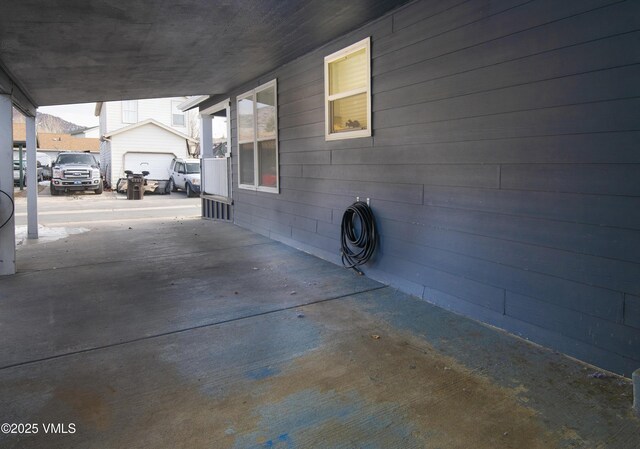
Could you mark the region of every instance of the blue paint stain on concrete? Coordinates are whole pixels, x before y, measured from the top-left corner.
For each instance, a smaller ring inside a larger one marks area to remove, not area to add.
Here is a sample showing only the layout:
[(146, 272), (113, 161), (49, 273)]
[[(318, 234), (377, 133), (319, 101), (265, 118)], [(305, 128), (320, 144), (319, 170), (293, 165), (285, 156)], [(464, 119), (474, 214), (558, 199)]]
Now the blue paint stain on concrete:
[[(231, 385), (237, 385), (238, 379), (243, 379), (247, 382), (253, 382), (279, 374), (282, 368), (290, 363), (292, 357), (298, 357), (318, 348), (322, 340), (319, 328), (313, 320), (301, 320), (286, 314), (269, 314), (256, 319), (249, 319), (221, 326), (200, 329), (198, 338), (211, 342), (211, 345), (200, 345), (188, 354), (189, 363), (184, 363), (185, 354), (169, 347), (161, 354), (162, 361), (169, 364), (187, 382), (198, 387), (201, 393), (211, 397), (225, 397)], [(262, 388), (256, 385), (247, 388)], [(177, 340), (183, 337), (177, 335)]]
[(365, 400), (354, 391), (339, 393), (332, 391), (320, 392), (311, 388), (290, 395), (279, 402), (266, 404), (253, 410), (260, 418), (255, 431), (245, 434), (236, 435), (234, 449), (253, 449), (268, 448), (287, 449), (315, 447), (333, 447), (329, 440), (339, 428), (344, 433), (343, 437), (355, 443), (359, 448), (376, 449), (386, 449), (392, 441), (394, 446), (408, 449), (423, 447), (424, 442), (416, 440), (413, 435), (416, 429), (399, 413), (397, 403), (372, 403)]
[(278, 436), (276, 440), (269, 440), (265, 442), (258, 446), (253, 446), (257, 448), (282, 449), (292, 449), (295, 447), (291, 439), (288, 434), (283, 434)]
[(249, 379), (256, 380), (261, 380), (279, 374), (280, 372), (279, 370), (271, 366), (266, 366), (268, 367), (263, 367), (252, 370), (247, 372), (246, 375)]

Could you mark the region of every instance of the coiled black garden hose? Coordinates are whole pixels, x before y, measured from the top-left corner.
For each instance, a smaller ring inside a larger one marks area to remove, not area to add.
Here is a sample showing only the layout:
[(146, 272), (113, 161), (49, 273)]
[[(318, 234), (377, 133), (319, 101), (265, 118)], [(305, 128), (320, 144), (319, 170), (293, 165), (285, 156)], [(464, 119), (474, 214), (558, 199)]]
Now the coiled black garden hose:
[(372, 256), (375, 251), (378, 237), (373, 212), (367, 203), (361, 201), (357, 201), (348, 207), (343, 215), (341, 226), (341, 256), (343, 265), (347, 268), (352, 268), (360, 274), (364, 274), (357, 267), (367, 262)]
[(2, 229), (11, 219), (14, 215), (15, 208), (15, 204), (14, 201), (10, 195), (4, 191), (0, 190), (0, 193), (4, 194), (9, 200), (11, 203), (11, 213), (7, 219), (0, 225), (0, 229)]

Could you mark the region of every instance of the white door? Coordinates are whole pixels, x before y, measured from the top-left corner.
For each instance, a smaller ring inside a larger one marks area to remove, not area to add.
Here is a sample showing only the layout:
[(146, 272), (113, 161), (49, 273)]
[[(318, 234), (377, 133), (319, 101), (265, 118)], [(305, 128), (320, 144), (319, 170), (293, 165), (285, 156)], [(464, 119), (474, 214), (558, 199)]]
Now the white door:
[(124, 170), (130, 170), (134, 173), (140, 173), (147, 170), (149, 174), (146, 178), (150, 180), (168, 180), (169, 167), (171, 162), (176, 156), (171, 153), (143, 153), (127, 152), (124, 157)]

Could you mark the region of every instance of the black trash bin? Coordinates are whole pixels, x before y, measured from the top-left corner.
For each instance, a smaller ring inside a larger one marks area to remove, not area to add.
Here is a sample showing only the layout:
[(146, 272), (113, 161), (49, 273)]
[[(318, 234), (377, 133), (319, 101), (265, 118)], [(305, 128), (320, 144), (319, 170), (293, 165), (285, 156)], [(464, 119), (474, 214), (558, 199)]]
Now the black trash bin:
[(144, 196), (144, 178), (145, 174), (135, 174), (127, 171), (127, 200), (142, 200)]

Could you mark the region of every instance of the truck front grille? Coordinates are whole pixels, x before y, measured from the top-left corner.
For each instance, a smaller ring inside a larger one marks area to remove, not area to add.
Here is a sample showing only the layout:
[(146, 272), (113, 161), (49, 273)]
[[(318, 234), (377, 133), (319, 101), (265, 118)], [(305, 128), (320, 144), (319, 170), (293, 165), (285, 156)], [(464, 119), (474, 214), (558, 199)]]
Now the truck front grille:
[(64, 171), (64, 178), (69, 179), (76, 180), (85, 179), (89, 179), (91, 178), (91, 174), (90, 170), (86, 169), (68, 169)]

